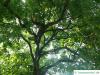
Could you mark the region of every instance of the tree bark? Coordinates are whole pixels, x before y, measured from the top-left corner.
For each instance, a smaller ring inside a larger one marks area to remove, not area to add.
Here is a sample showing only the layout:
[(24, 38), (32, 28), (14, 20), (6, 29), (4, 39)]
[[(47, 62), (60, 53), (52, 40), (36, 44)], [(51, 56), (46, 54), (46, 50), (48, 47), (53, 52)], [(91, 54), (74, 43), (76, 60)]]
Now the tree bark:
[(33, 75), (40, 75), (40, 72), (39, 61), (35, 60), (34, 62), (33, 71)]

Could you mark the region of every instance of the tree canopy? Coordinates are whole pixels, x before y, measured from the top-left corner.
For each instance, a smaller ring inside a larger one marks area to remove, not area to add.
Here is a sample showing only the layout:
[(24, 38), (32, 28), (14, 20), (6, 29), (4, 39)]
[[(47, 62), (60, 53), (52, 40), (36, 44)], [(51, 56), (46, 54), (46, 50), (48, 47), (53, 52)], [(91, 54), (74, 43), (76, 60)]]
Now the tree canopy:
[(0, 75), (44, 75), (47, 73), (50, 75), (58, 71), (71, 71), (77, 69), (100, 69), (100, 0), (0, 0)]

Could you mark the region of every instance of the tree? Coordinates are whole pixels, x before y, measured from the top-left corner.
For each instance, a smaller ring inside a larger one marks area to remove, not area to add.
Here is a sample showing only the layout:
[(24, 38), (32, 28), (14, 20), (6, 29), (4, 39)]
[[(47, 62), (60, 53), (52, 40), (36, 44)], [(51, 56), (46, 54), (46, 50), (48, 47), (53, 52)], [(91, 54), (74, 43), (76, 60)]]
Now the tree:
[[(0, 35), (2, 46), (4, 51), (7, 51), (8, 48), (13, 49), (17, 52), (17, 50), (24, 49), (28, 49), (30, 53), (30, 55), (32, 59), (33, 75), (44, 75), (48, 70), (49, 69), (61, 63), (62, 62), (66, 62), (73, 63), (77, 61), (79, 57), (80, 58), (83, 58), (85, 61), (86, 57), (84, 58), (84, 53), (82, 54), (84, 48), (86, 53), (88, 49), (94, 49), (96, 51), (99, 49), (100, 45), (99, 40), (100, 42), (99, 35), (99, 28), (100, 30), (99, 21), (100, 18), (99, 7), (100, 9), (99, 4), (97, 0), (84, 0), (86, 1), (78, 0), (80, 1), (72, 0), (46, 0), (41, 1), (39, 0), (19, 0), (21, 1), (13, 0), (3, 0), (5, 1), (1, 1), (0, 6)], [(56, 59), (56, 60), (52, 58), (49, 63), (50, 64), (46, 64), (47, 60), (48, 61), (47, 57), (49, 54), (54, 55), (55, 55), (59, 54), (59, 58)], [(95, 52), (91, 53), (94, 57)], [(21, 55), (23, 56), (26, 54), (25, 53)], [(97, 52), (99, 57), (100, 54)], [(29, 48), (24, 48), (25, 46)], [(91, 52), (91, 51), (92, 50), (88, 51)], [(89, 62), (91, 60), (90, 58)]]

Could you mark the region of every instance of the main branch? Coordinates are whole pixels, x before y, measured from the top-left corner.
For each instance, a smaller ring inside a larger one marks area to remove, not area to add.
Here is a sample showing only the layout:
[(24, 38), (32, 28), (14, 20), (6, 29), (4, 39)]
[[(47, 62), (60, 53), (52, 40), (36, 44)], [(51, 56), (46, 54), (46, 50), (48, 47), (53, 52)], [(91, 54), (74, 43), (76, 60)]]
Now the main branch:
[(51, 53), (55, 53), (61, 51), (59, 50), (65, 49), (70, 52), (76, 55), (80, 55), (78, 53), (74, 51), (67, 47), (58, 47), (60, 48), (56, 48), (48, 51), (43, 51), (43, 55), (42, 53), (43, 56)]
[(32, 59), (33, 63), (34, 61), (34, 54), (33, 54), (31, 45), (29, 41), (21, 34), (22, 39), (28, 44), (30, 52)]
[(45, 74), (48, 70), (49, 69), (61, 63), (62, 62), (69, 62), (73, 63), (75, 61), (73, 60), (72, 60), (66, 57), (66, 58), (61, 59), (52, 64), (49, 64), (51, 65), (41, 67), (41, 69), (43, 72), (41, 73)]
[(47, 45), (50, 43), (57, 34), (57, 32), (54, 32), (50, 38), (48, 40), (41, 48), (40, 50), (43, 50), (46, 46)]

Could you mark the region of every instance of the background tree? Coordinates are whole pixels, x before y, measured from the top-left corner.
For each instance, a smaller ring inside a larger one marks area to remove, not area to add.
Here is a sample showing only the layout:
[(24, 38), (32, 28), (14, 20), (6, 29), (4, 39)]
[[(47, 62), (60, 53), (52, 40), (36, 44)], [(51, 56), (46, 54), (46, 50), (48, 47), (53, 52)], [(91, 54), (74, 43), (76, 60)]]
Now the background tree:
[[(32, 70), (33, 75), (44, 75), (47, 71), (49, 74), (49, 70), (51, 67), (54, 71), (56, 70), (54, 66), (59, 67), (63, 66), (62, 68), (69, 70), (76, 69), (86, 69), (85, 67), (81, 68), (77, 67), (77, 63), (81, 65), (81, 63), (90, 63), (86, 65), (91, 65), (91, 67), (88, 66), (88, 69), (99, 69), (100, 67), (100, 63), (99, 59), (100, 53), (99, 54), (100, 48), (99, 50), (100, 44), (100, 37), (99, 33), (100, 27), (100, 20), (99, 22), (100, 16), (100, 4), (98, 0), (84, 0), (86, 1), (80, 0), (51, 0), (42, 0), (44, 1), (38, 0), (18, 0), (4, 0), (0, 1), (0, 48), (1, 54), (0, 59), (2, 59), (0, 63), (4, 65), (1, 65), (1, 74), (6, 75), (4, 74), (15, 75), (25, 75), (29, 74), (29, 70), (31, 72)], [(72, 65), (73, 63), (73, 66), (68, 66), (68, 64)], [(63, 64), (67, 66), (64, 68)], [(19, 69), (19, 71), (15, 70)], [(6, 69), (6, 71), (3, 70)]]

